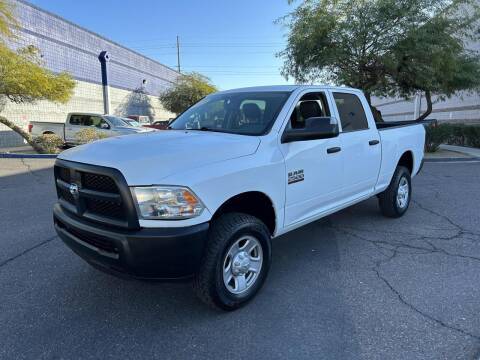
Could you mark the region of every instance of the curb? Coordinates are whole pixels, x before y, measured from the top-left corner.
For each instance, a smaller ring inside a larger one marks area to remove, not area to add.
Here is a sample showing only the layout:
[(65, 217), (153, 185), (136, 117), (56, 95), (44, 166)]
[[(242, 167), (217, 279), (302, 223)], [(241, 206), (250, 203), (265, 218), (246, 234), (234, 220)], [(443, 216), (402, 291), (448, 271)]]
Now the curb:
[(467, 157), (463, 158), (424, 158), (424, 162), (480, 162), (480, 158), (472, 157)]
[(27, 154), (9, 153), (0, 153), (0, 158), (27, 158), (46, 159), (52, 159), (56, 158), (59, 154)]

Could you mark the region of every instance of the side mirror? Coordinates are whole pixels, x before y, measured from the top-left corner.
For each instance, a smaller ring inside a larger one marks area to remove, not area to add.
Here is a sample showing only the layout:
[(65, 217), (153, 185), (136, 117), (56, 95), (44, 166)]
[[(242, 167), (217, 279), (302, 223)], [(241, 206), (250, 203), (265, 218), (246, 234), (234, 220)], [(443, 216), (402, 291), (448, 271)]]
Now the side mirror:
[(100, 126), (101, 129), (110, 129), (110, 126), (106, 123), (101, 123)]
[(300, 128), (294, 128), (286, 129), (283, 134), (281, 140), (282, 143), (286, 143), (298, 141), (314, 140), (319, 139), (324, 139), (336, 137), (339, 135), (339, 130), (337, 121), (332, 117), (312, 117), (305, 120), (305, 126)]

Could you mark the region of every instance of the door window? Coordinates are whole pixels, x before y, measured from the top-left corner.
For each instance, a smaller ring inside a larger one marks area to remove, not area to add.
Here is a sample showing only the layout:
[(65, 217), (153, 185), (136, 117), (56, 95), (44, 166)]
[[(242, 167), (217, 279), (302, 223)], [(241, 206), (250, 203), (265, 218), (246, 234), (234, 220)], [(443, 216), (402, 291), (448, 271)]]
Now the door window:
[(101, 128), (102, 123), (106, 123), (104, 119), (98, 116), (89, 116), (90, 120), (90, 125), (88, 126), (93, 126), (99, 128)]
[(70, 124), (73, 125), (79, 126), (83, 125), (83, 116), (81, 115), (71, 115), (70, 120)]
[(288, 127), (293, 128), (305, 128), (305, 120), (309, 118), (320, 117), (326, 117), (330, 116), (330, 112), (326, 98), (324, 93), (308, 93), (303, 96), (298, 102), (296, 106), (291, 115)]
[(337, 93), (333, 93), (334, 98), (338, 111), (343, 132), (347, 132), (352, 131), (368, 129), (368, 124), (365, 112), (362, 104), (357, 96), (353, 94), (345, 93)]

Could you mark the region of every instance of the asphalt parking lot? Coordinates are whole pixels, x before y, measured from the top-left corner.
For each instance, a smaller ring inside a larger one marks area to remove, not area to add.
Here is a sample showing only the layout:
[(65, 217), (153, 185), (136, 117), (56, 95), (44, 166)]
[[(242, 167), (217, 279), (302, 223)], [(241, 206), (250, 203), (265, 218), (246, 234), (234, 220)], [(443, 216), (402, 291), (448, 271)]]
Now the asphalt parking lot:
[(414, 181), (414, 201), (405, 217), (395, 220), (383, 218), (378, 211), (376, 199), (371, 199), (274, 240), (272, 269), (264, 288), (248, 306), (232, 313), (217, 312), (206, 307), (195, 298), (188, 283), (157, 283), (121, 280), (96, 271), (71, 252), (56, 236), (52, 225), (51, 210), (55, 197), (51, 168), (53, 160), (0, 159), (0, 359), (103, 359), (112, 358), (211, 359), (477, 359), (480, 352), (480, 163), (426, 163), (422, 173)]

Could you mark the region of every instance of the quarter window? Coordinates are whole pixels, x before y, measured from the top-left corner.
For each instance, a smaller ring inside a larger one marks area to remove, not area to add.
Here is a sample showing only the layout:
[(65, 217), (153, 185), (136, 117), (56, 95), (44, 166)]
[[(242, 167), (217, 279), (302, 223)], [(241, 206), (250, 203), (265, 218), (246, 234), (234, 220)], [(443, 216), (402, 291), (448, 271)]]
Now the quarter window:
[(334, 93), (333, 95), (339, 113), (340, 121), (342, 125), (342, 131), (345, 132), (368, 129), (368, 124), (366, 116), (364, 109), (360, 100), (357, 96), (353, 94), (343, 93)]

